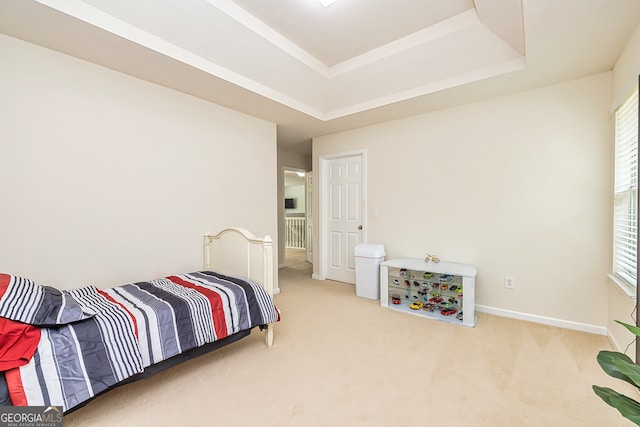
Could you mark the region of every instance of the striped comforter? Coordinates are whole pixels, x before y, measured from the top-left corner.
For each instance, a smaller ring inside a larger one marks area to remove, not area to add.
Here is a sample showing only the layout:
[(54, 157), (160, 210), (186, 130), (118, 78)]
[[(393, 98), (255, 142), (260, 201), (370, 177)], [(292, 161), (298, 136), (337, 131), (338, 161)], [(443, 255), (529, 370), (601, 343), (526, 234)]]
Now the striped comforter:
[(67, 411), (133, 375), (142, 372), (144, 368), (196, 347), (209, 343), (240, 331), (278, 321), (278, 314), (269, 295), (258, 285), (245, 280), (209, 272), (197, 272), (189, 274), (174, 276), (107, 289), (98, 289), (92, 286), (80, 289), (68, 291), (83, 309), (97, 313), (93, 317), (63, 326), (41, 329), (41, 337), (34, 355), (28, 364), (4, 372), (13, 405), (62, 406)]

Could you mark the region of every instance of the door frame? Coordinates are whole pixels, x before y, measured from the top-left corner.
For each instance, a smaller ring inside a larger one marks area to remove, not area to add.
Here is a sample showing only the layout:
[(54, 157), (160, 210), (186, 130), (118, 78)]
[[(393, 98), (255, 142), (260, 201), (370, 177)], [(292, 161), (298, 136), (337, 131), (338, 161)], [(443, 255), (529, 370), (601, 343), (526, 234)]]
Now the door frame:
[(306, 239), (305, 243), (306, 247), (306, 261), (313, 265), (313, 204), (312, 206), (313, 199), (313, 171), (306, 172), (305, 181), (305, 203)]
[(366, 149), (360, 149), (345, 152), (323, 155), (319, 157), (319, 169), (318, 173), (319, 191), (318, 197), (319, 201), (319, 228), (318, 233), (319, 239), (318, 243), (319, 261), (319, 277), (316, 278), (325, 281), (328, 275), (329, 259), (329, 247), (328, 220), (329, 216), (328, 207), (329, 188), (328, 171), (330, 161), (341, 158), (361, 156), (362, 165), (362, 195), (361, 216), (363, 229), (361, 237), (363, 243), (367, 241), (366, 206), (367, 193), (366, 188), (367, 178), (366, 169), (367, 160)]

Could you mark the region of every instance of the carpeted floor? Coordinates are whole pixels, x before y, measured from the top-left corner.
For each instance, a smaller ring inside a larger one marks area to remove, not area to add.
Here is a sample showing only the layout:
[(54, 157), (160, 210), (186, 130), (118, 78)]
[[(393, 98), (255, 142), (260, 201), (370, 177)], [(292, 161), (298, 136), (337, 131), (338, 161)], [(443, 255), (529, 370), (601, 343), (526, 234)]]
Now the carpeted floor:
[(503, 318), (479, 313), (477, 327), (471, 328), (425, 319), (381, 308), (376, 301), (356, 297), (353, 285), (310, 279), (311, 267), (299, 254), (292, 254), (278, 274), (281, 293), (274, 298), (282, 313), (282, 321), (276, 325), (274, 347), (266, 349), (259, 331), (239, 342), (148, 379), (112, 390), (65, 418), (65, 426), (445, 426), (627, 426), (632, 425), (593, 394), (591, 384), (599, 384), (630, 393), (636, 393), (602, 372), (596, 362), (597, 351), (612, 348), (605, 337)]

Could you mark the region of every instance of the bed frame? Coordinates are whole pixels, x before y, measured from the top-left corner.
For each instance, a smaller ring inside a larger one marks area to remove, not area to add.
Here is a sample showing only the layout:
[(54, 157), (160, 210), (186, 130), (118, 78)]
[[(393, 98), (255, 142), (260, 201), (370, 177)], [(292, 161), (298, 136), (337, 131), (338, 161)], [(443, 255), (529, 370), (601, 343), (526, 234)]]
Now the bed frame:
[[(243, 277), (261, 285), (272, 298), (274, 294), (273, 243), (272, 239), (268, 234), (263, 238), (258, 238), (244, 228), (233, 227), (224, 229), (216, 234), (207, 233), (204, 237), (204, 270), (212, 270), (223, 274)], [(273, 324), (265, 325), (265, 343), (267, 347), (271, 347), (273, 340)]]
[[(207, 233), (204, 237), (204, 264), (205, 270), (212, 270), (227, 275), (239, 276), (250, 280), (262, 286), (271, 297), (274, 293), (273, 242), (270, 235), (260, 239), (244, 228), (226, 228), (216, 234)], [(120, 382), (65, 412), (67, 414), (84, 406), (96, 397), (114, 388), (149, 377), (186, 361), (215, 350), (237, 341), (247, 336), (252, 332), (248, 329), (234, 334), (200, 347), (197, 347), (148, 367), (144, 371), (126, 379)], [(3, 372), (0, 376), (0, 406), (12, 406)], [(273, 342), (273, 324), (269, 324), (262, 328), (266, 330), (265, 335), (265, 344), (270, 348)]]

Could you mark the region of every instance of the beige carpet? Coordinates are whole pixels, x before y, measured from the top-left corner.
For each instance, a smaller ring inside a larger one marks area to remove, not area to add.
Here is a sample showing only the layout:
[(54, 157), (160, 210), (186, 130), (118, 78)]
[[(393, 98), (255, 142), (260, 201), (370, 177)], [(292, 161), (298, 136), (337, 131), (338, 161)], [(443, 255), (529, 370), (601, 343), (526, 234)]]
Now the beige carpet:
[(595, 383), (630, 393), (634, 392), (602, 373), (595, 360), (598, 350), (611, 348), (605, 337), (487, 315), (479, 314), (477, 327), (469, 328), (421, 318), (381, 308), (376, 301), (356, 297), (353, 285), (310, 279), (310, 266), (300, 259), (288, 259), (287, 266), (279, 271), (281, 294), (276, 296), (276, 303), (282, 311), (282, 321), (276, 326), (274, 346), (267, 350), (258, 331), (242, 341), (174, 368), (152, 378), (112, 390), (65, 418), (65, 426), (471, 426), (627, 426), (632, 425), (593, 394), (590, 386)]

